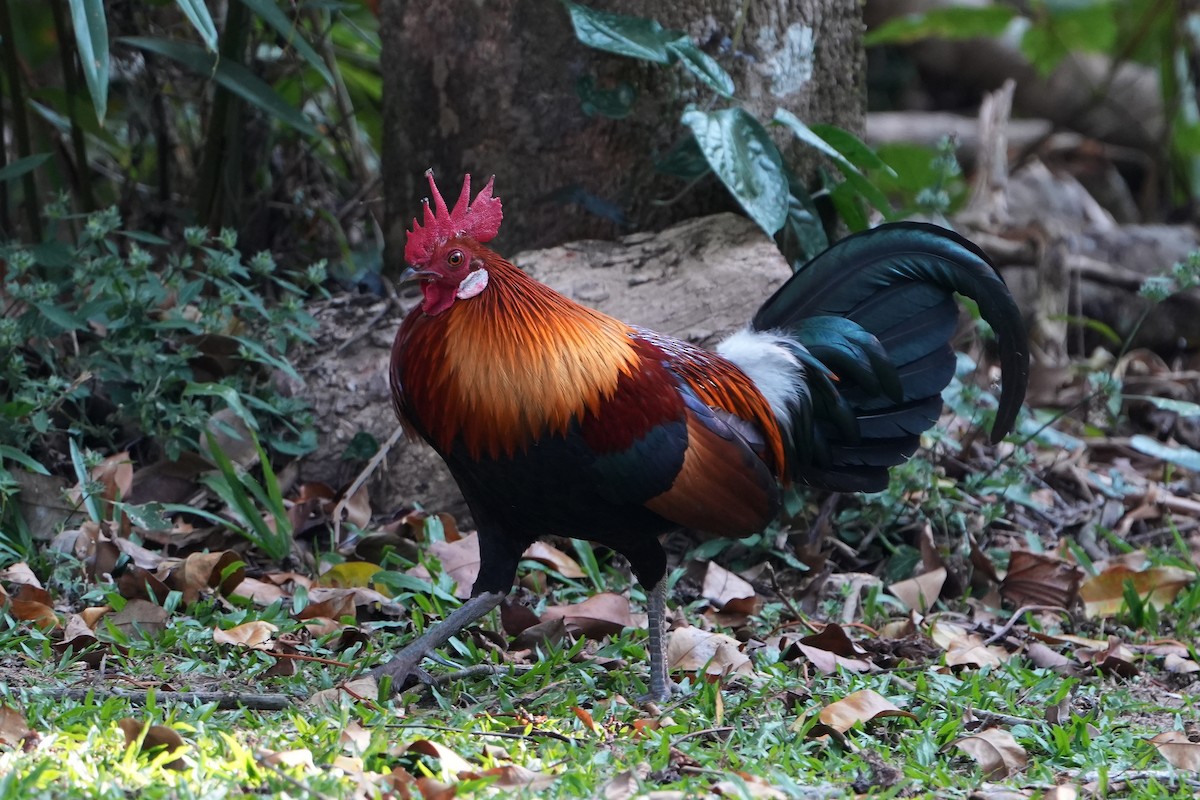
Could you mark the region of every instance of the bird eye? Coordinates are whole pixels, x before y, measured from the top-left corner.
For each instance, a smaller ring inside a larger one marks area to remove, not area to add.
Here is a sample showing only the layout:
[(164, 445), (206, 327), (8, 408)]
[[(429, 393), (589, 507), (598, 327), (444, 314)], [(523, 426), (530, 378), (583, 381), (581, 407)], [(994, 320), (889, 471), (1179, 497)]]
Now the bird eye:
[(447, 257), (447, 263), (453, 268), (461, 267), (465, 261), (465, 254), (460, 250), (452, 250)]

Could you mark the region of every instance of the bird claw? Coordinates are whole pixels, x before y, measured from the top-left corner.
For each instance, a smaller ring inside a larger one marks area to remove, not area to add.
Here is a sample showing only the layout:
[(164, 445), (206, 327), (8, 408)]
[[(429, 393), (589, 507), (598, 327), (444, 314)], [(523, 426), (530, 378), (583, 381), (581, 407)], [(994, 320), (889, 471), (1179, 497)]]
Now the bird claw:
[(652, 685), (650, 691), (638, 697), (637, 701), (640, 705), (644, 705), (652, 703), (664, 703), (668, 702), (675, 697), (686, 693), (682, 686), (678, 683), (668, 678), (665, 683), (665, 687), (661, 687), (662, 691), (655, 691), (656, 687)]
[(429, 686), (435, 682), (433, 676), (419, 665), (423, 657), (414, 659), (398, 657), (374, 668), (370, 674), (379, 682), (385, 677), (391, 678), (391, 694), (397, 694), (418, 684)]

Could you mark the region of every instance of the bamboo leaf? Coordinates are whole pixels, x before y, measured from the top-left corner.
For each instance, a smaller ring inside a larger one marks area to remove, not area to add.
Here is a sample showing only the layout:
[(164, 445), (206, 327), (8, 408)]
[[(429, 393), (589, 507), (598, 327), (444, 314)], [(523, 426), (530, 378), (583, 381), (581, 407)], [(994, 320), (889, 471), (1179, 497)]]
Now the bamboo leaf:
[(29, 456), (12, 447), (4, 445), (0, 445), (0, 464), (6, 459), (13, 461), (24, 467), (29, 471), (48, 476), (52, 473), (43, 465)]
[(1129, 444), (1133, 449), (1150, 456), (1195, 472), (1200, 472), (1200, 452), (1185, 446), (1172, 446), (1158, 441), (1148, 436), (1138, 434), (1130, 438)]
[(121, 37), (121, 42), (174, 60), (200, 76), (212, 79), (224, 88), (305, 135), (316, 136), (318, 131), (299, 110), (286, 102), (273, 88), (256, 76), (244, 66), (226, 59), (218, 60), (217, 56), (192, 43), (174, 40), (145, 37)]
[(202, 38), (207, 50), (216, 53), (218, 41), (218, 34), (212, 18), (203, 0), (176, 0), (176, 4)]
[(0, 184), (19, 177), (35, 169), (51, 157), (51, 153), (39, 153), (16, 160), (0, 169)]
[(305, 38), (302, 31), (283, 12), (274, 0), (241, 0), (245, 5), (278, 33), (320, 75), (327, 85), (333, 86), (334, 79), (325, 63)]
[(109, 73), (109, 50), (107, 21), (103, 0), (69, 0), (69, 5), (78, 53), (97, 119), (103, 124), (106, 115)]

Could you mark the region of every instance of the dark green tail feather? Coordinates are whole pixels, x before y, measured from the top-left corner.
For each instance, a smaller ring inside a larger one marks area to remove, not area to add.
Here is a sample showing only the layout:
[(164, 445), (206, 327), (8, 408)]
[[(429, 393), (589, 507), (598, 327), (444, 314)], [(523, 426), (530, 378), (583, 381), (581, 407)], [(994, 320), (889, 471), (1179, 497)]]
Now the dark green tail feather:
[[(802, 412), (792, 431), (798, 458), (797, 479), (839, 490), (877, 491), (887, 485), (887, 467), (902, 462), (916, 450), (920, 434), (935, 422), (941, 407), (940, 395), (954, 373), (954, 355), (948, 344), (958, 321), (954, 292), (973, 299), (998, 338), (1003, 386), (991, 440), (997, 441), (1011, 430), (1028, 386), (1029, 346), (1021, 314), (997, 270), (977, 246), (957, 234), (932, 224), (892, 223), (845, 238), (806, 264), (763, 304), (751, 323), (754, 330), (782, 332), (796, 339), (837, 376), (836, 391), (844, 403), (825, 401)], [(858, 435), (846, 436), (846, 404), (858, 418)], [(850, 321), (853, 325), (826, 322), (830, 316)], [(814, 395), (828, 394), (827, 378)], [(833, 404), (840, 406), (830, 419), (828, 415)], [(896, 393), (896, 379), (903, 391)]]

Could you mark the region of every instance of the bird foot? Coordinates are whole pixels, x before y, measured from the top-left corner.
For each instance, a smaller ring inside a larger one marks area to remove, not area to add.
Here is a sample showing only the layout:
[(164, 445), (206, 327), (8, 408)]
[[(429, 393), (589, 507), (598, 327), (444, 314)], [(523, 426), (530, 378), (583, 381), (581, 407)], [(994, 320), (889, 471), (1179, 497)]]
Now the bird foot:
[(397, 694), (420, 683), (429, 686), (435, 682), (433, 677), (426, 670), (419, 666), (424, 656), (419, 654), (416, 658), (400, 655), (374, 668), (370, 674), (379, 682), (385, 677), (391, 678), (391, 695)]
[(673, 697), (681, 695), (686, 693), (684, 689), (675, 681), (668, 678), (660, 686), (656, 686), (658, 681), (652, 680), (651, 683), (650, 691), (638, 697), (637, 702), (641, 705), (652, 703), (664, 703), (670, 701)]

